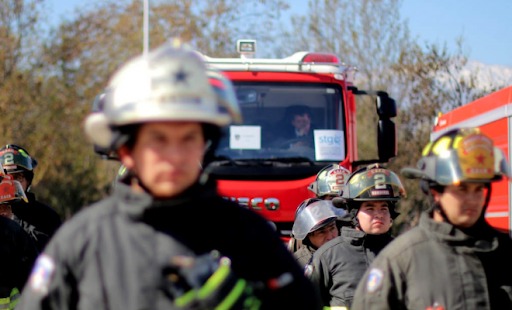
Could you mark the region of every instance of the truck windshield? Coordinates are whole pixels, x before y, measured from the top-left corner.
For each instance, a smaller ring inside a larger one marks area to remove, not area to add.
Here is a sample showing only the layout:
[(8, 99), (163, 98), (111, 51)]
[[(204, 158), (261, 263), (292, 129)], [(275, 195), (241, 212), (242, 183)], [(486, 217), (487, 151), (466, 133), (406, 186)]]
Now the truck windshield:
[(243, 116), (243, 124), (230, 126), (225, 131), (217, 152), (217, 157), (233, 160), (269, 160), (276, 159), (281, 160), (302, 158), (312, 161), (342, 161), (345, 157), (345, 127), (343, 119), (344, 114), (340, 87), (332, 84), (316, 84), (253, 82), (235, 82), (234, 85)]

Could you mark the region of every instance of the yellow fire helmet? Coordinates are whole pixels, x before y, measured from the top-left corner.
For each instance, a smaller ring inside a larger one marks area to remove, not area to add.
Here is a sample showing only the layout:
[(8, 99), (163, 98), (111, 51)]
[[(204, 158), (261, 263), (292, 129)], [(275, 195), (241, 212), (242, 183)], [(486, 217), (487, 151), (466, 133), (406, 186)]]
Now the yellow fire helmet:
[(417, 168), (403, 168), (401, 171), (406, 178), (419, 179), (445, 186), (450, 185), (458, 185), (462, 182), (478, 182), (487, 183), (500, 180), (504, 177), (510, 178), (510, 167), (502, 150), (494, 146), (492, 139), (482, 133), (479, 128), (458, 128), (449, 131), (443, 134), (433, 141), (427, 144), (422, 153), (422, 158), (418, 161)]

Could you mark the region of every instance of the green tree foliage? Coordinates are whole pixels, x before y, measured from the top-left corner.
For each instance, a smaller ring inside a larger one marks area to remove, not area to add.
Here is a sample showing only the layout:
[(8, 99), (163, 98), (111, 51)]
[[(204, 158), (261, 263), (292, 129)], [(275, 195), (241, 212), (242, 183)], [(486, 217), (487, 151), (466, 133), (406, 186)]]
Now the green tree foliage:
[[(82, 207), (100, 199), (108, 192), (116, 175), (119, 163), (102, 159), (93, 152), (93, 145), (84, 137), (82, 124), (96, 95), (102, 92), (112, 74), (122, 63), (142, 52), (143, 42), (143, 1), (133, 0), (84, 2), (74, 13), (64, 17), (57, 25), (46, 24), (42, 13), (46, 13), (43, 0), (0, 0), (2, 11), (0, 15), (0, 97), (2, 144), (15, 143), (22, 145), (39, 161), (32, 190), (36, 193), (39, 199), (52, 205), (66, 219)], [(253, 36), (257, 30), (268, 29), (257, 39), (270, 40), (274, 23), (281, 11), (288, 6), (280, 0), (252, 1), (191, 1), (150, 1), (149, 20), (150, 47), (154, 47), (173, 37), (180, 37), (204, 53), (213, 56), (228, 56), (233, 54), (236, 39)]]

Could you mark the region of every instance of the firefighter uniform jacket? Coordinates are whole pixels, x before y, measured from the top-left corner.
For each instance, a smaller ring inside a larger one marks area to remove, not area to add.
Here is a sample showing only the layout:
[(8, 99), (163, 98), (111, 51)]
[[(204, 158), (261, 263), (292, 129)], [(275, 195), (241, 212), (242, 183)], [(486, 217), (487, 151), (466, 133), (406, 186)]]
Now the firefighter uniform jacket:
[(21, 201), (14, 202), (11, 204), (13, 212), (17, 218), (17, 221), (30, 236), (34, 240), (39, 251), (42, 252), (48, 242), (62, 223), (59, 215), (53, 208), (43, 203), (38, 201), (33, 193), (27, 192), (28, 203)]
[(10, 296), (13, 288), (22, 289), (29, 276), (31, 270), (38, 254), (37, 248), (27, 233), (14, 221), (0, 215), (0, 298), (4, 298)]
[(313, 270), (311, 278), (314, 283), (318, 285), (324, 306), (344, 306), (349, 307), (352, 302), (355, 290), (360, 280), (371, 263), (379, 252), (389, 243), (394, 239), (390, 234), (374, 235), (368, 235), (362, 231), (349, 227), (345, 226), (341, 228), (340, 236), (327, 242), (318, 249), (313, 256)]
[(436, 222), (425, 212), (420, 219), (419, 225), (397, 238), (384, 249), (374, 261), (357, 288), (352, 309), (512, 309), (512, 240), (505, 234), (499, 233), (486, 224), (483, 218), (474, 233), (467, 234), (446, 222)]
[(205, 186), (195, 185), (180, 196), (167, 201), (156, 201), (146, 193), (135, 193), (126, 185), (118, 183), (110, 197), (82, 211), (61, 227), (38, 260), (20, 301), (20, 309), (176, 309), (171, 299), (162, 288), (164, 269), (168, 269), (172, 257), (178, 255), (196, 256), (217, 250), (232, 261), (232, 270), (241, 278), (262, 284), (265, 290), (261, 295), (262, 309), (319, 309), (318, 295), (310, 293), (315, 290), (279, 237), (266, 220), (254, 212), (222, 198), (215, 193), (215, 189), (206, 190)]

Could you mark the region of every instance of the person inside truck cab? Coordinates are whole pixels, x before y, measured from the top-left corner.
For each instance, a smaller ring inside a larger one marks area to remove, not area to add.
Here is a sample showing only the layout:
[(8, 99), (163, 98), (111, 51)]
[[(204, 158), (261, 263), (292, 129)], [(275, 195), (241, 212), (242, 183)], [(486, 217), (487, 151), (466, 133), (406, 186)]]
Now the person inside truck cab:
[(281, 137), (281, 145), (286, 148), (303, 147), (314, 147), (314, 141), (313, 132), (314, 126), (312, 122), (312, 115), (311, 110), (307, 105), (297, 104), (288, 107), (285, 111), (285, 114), (282, 122), (285, 127), (280, 131)]
[(313, 255), (317, 249), (330, 240), (335, 239), (338, 235), (338, 228), (336, 222), (344, 216), (346, 212), (342, 209), (338, 209), (334, 207), (331, 201), (314, 198), (308, 198), (301, 203), (297, 208), (294, 223), (292, 229), (292, 238), (301, 242), (301, 246), (294, 252), (294, 255), (300, 265), (304, 268), (305, 274), (310, 273), (310, 266)]
[(485, 218), (485, 212), (491, 197), (491, 183), (506, 177), (510, 179), (510, 168), (502, 151), (494, 146), (494, 142), (477, 128), (457, 128), (443, 133), (425, 147), (416, 168), (403, 168), (401, 172), (405, 177), (419, 180), (419, 186), (429, 201), (431, 207), (422, 213), (418, 225), (404, 233), (387, 246), (373, 262), (357, 288), (352, 309), (512, 309), (512, 240), (508, 234), (497, 231), (488, 224)]
[(332, 202), (337, 207), (346, 209), (348, 213), (346, 220), (341, 227), (339, 236), (327, 242), (313, 254), (311, 279), (317, 286), (322, 298), (324, 307), (350, 307), (356, 287), (370, 264), (384, 247), (394, 239), (390, 232), (393, 220), (399, 215), (395, 208), (397, 204), (405, 194), (405, 190), (398, 176), (392, 171), (382, 167), (378, 164), (373, 164), (357, 170), (351, 174), (347, 180), (341, 197), (334, 198)]

